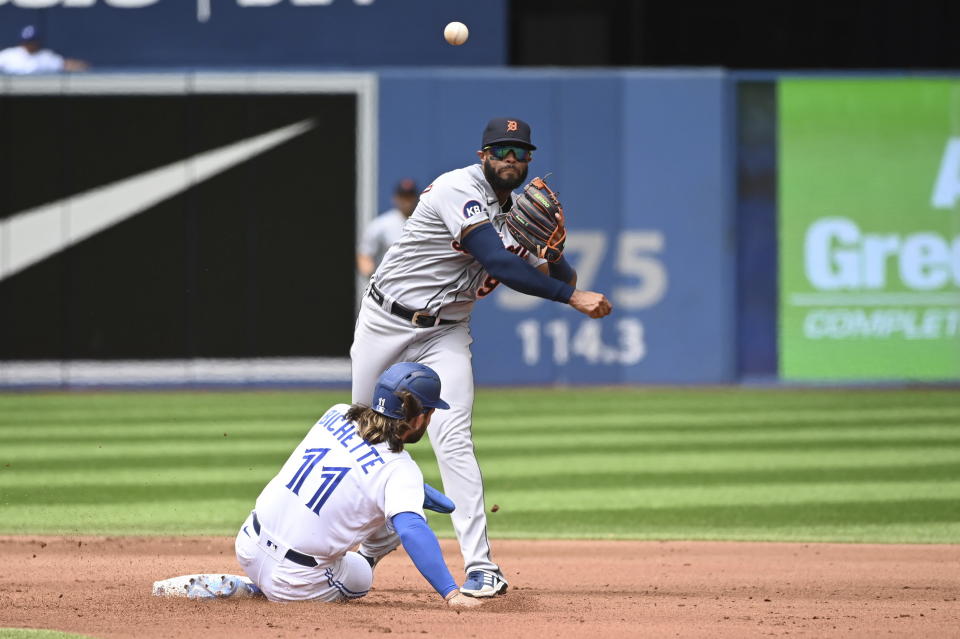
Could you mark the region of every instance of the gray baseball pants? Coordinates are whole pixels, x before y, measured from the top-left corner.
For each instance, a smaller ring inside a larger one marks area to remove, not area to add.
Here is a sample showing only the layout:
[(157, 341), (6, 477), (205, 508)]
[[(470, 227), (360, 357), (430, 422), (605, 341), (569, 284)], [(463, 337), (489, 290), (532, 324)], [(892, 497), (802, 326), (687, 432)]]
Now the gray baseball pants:
[(480, 568), (502, 575), (500, 569), (492, 560), (491, 549), (487, 535), (483, 483), (472, 440), (472, 412), (474, 389), (470, 345), (472, 341), (467, 320), (453, 324), (424, 328), (415, 327), (409, 321), (391, 314), (381, 308), (368, 296), (364, 296), (355, 329), (354, 340), (351, 350), (352, 368), (352, 399), (354, 403), (370, 404), (375, 384), (381, 373), (395, 363), (403, 361), (419, 362), (435, 369), (441, 381), (441, 397), (450, 404), (450, 410), (436, 410), (427, 432), (437, 458), (444, 491), (457, 506), (451, 517), (460, 545), (466, 573)]

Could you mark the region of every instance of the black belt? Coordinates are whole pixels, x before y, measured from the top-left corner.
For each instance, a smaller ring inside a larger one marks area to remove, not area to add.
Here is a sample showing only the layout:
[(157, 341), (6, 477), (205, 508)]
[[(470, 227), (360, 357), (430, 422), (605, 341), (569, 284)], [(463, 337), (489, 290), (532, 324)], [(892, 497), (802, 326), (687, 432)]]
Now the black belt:
[[(443, 319), (439, 319), (438, 316), (428, 315), (423, 311), (414, 311), (404, 306), (398, 302), (394, 301), (386, 310), (392, 314), (407, 320), (415, 326), (425, 328), (456, 323), (460, 320)], [(384, 295), (371, 283), (369, 287), (369, 294), (381, 308), (384, 308)]]
[[(300, 553), (291, 549), (285, 553), (285, 558), (293, 562), (306, 567), (317, 567), (318, 565), (314, 557)], [(261, 528), (259, 522), (255, 513), (253, 513), (252, 522), (255, 533), (259, 536)]]

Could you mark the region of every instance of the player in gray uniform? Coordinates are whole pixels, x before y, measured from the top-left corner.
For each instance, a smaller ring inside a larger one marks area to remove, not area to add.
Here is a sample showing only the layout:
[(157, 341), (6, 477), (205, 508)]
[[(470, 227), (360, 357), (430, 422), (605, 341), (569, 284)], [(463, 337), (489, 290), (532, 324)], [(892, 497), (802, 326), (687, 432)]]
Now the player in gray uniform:
[(381, 262), (388, 249), (400, 238), (404, 224), (413, 212), (418, 202), (418, 192), (415, 182), (409, 178), (404, 178), (397, 185), (392, 199), (394, 207), (384, 212), (369, 222), (362, 234), (357, 253), (357, 270), (362, 277), (369, 278)]
[(353, 401), (369, 397), (380, 372), (396, 361), (417, 361), (433, 368), (444, 381), (445, 396), (450, 408), (432, 420), (428, 433), (437, 458), (445, 492), (457, 506), (452, 516), (468, 576), (460, 592), (475, 597), (488, 597), (505, 592), (508, 585), (499, 566), (493, 562), (486, 527), (482, 479), (471, 435), (474, 389), (468, 320), (474, 303), (501, 282), (518, 291), (567, 304), (594, 319), (610, 314), (612, 306), (603, 294), (575, 289), (576, 271), (563, 259), (549, 264), (523, 250), (510, 234), (501, 216), (515, 201), (513, 190), (524, 182), (534, 146), (531, 142), (529, 125), (516, 118), (491, 119), (484, 131), (478, 164), (444, 173), (422, 192), (419, 204), (405, 226), (399, 241), (390, 248), (364, 295), (351, 348)]

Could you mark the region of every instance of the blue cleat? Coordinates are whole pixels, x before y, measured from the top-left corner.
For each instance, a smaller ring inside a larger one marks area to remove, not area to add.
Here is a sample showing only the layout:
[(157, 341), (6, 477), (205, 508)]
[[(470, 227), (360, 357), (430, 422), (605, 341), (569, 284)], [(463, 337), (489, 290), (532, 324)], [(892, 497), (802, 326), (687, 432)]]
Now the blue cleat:
[(468, 573), (467, 579), (460, 588), (460, 592), (467, 596), (478, 598), (483, 598), (492, 597), (506, 592), (508, 585), (506, 581), (497, 574), (483, 570), (476, 570)]

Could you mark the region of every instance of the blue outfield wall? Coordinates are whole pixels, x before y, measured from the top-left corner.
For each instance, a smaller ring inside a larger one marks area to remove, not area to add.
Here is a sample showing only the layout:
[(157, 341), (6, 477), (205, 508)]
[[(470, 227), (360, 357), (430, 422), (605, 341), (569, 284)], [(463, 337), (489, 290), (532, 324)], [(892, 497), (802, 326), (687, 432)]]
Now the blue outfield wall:
[(616, 305), (612, 316), (593, 321), (565, 306), (516, 294), (502, 286), (477, 304), (472, 321), (476, 380), (479, 384), (618, 383), (722, 383), (735, 381), (734, 174), (732, 91), (729, 77), (721, 71), (614, 71), (455, 70), (385, 71), (380, 75), (379, 196), (381, 208), (387, 207), (391, 188), (399, 177), (412, 176), (424, 186), (440, 173), (475, 162), (483, 126), (490, 117), (515, 116), (530, 122), (537, 150), (529, 177), (549, 173), (565, 207), (570, 233), (567, 253), (580, 273), (579, 287), (605, 292)]

